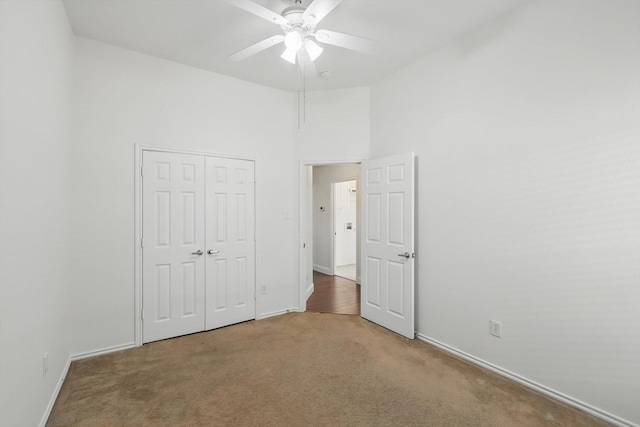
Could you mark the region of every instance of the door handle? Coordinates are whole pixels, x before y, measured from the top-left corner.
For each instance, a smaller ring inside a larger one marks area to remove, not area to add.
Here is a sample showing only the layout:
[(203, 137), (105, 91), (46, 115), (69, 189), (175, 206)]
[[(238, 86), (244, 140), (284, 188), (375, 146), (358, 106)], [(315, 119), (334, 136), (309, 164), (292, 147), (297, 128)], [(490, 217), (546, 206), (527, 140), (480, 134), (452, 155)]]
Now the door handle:
[(199, 255), (197, 256), (203, 255), (203, 251), (199, 249), (198, 251), (194, 252), (192, 252), (192, 255)]
[(215, 250), (209, 249), (207, 252), (207, 254), (211, 255), (216, 254), (220, 252), (219, 250)]
[(411, 258), (411, 254), (409, 252), (405, 252), (397, 255), (403, 257), (404, 257), (408, 259)]

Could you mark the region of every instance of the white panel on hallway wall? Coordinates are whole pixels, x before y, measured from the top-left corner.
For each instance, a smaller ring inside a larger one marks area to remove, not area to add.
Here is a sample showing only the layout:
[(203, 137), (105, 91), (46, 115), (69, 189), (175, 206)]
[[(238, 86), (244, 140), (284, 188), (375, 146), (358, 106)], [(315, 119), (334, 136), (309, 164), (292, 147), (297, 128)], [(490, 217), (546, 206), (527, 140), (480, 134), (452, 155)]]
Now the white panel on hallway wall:
[(334, 260), (335, 266), (339, 266), (356, 264), (356, 249), (357, 243), (356, 234), (357, 220), (356, 191), (355, 193), (356, 183), (355, 179), (347, 181), (334, 183), (334, 225), (335, 229)]

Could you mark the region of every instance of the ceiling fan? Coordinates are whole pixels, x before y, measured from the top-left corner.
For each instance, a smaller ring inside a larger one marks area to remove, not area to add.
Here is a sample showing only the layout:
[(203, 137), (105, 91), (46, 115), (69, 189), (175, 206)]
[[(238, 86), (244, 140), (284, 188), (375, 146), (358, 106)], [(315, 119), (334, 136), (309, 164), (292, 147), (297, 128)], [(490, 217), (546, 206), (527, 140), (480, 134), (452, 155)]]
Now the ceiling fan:
[(286, 48), (281, 57), (290, 63), (296, 64), (297, 57), (305, 53), (312, 62), (322, 53), (323, 49), (317, 42), (367, 53), (371, 53), (375, 47), (375, 43), (371, 40), (334, 31), (315, 29), (321, 20), (342, 2), (342, 0), (315, 0), (306, 8), (302, 6), (302, 0), (295, 0), (295, 4), (286, 8), (279, 14), (250, 0), (226, 0), (231, 4), (280, 26), (284, 34), (275, 35), (268, 38), (230, 55), (231, 60), (240, 61), (277, 44), (284, 42)]

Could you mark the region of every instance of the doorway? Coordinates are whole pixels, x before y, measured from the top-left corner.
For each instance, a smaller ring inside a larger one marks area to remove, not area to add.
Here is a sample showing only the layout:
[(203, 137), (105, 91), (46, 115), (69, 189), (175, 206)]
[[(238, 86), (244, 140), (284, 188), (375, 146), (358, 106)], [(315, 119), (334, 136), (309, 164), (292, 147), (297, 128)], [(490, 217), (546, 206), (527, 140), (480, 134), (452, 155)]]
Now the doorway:
[[(356, 228), (358, 245), (357, 281), (362, 284), (360, 309), (362, 317), (410, 339), (415, 337), (415, 199), (416, 192), (415, 183), (417, 159), (412, 152), (366, 160), (358, 168), (357, 176), (362, 178), (357, 199), (361, 226)], [(318, 211), (317, 200), (313, 198), (312, 187), (318, 183), (314, 178), (314, 168), (328, 163), (301, 163), (300, 188), (301, 215), (300, 228), (300, 285), (299, 289), (300, 311), (306, 311), (307, 301), (314, 293), (313, 273), (314, 269), (314, 233), (313, 214)], [(355, 163), (361, 162), (335, 162), (327, 165)], [(364, 234), (360, 236), (360, 228)]]
[(303, 247), (301, 267), (301, 310), (346, 314), (360, 314), (360, 288), (358, 284), (359, 256), (359, 228), (357, 224), (359, 212), (359, 203), (357, 188), (361, 165), (355, 161), (350, 163), (312, 164), (303, 165), (302, 208), (301, 234), (303, 238)]

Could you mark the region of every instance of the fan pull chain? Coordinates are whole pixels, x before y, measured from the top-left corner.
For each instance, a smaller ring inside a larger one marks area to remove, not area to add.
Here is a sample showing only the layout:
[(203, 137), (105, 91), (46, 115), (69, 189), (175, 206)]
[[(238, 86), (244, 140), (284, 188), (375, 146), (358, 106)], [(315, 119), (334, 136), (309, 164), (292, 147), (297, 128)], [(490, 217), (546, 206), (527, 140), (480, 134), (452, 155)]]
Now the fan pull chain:
[(301, 129), (301, 125), (306, 125), (306, 62), (302, 59), (302, 55), (298, 55), (297, 60), (298, 83), (297, 98), (297, 130), (300, 131)]
[(306, 125), (306, 62), (304, 59), (302, 62), (302, 66), (303, 70), (302, 72), (303, 88), (303, 124)]
[(297, 72), (298, 81), (297, 100), (297, 131), (299, 132), (301, 129), (301, 123), (300, 119), (301, 111), (300, 112), (301, 105), (300, 101), (301, 95), (301, 76), (299, 64), (298, 63)]

